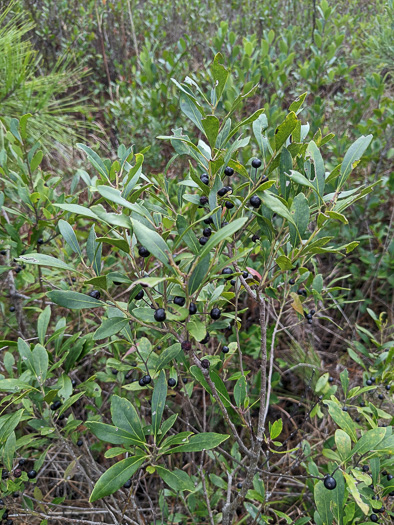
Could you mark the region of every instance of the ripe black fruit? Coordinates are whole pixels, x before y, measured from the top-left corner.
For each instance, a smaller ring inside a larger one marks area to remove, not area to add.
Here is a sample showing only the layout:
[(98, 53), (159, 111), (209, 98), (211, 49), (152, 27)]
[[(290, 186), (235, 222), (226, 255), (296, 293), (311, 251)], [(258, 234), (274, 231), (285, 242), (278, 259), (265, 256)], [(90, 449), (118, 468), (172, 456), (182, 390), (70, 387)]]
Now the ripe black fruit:
[(176, 296), (174, 299), (174, 304), (175, 304), (182, 307), (185, 305), (186, 299), (185, 297), (180, 296)]
[(206, 196), (201, 196), (199, 200), (201, 206), (202, 206), (206, 205), (209, 201), (208, 197)]
[(182, 350), (186, 351), (190, 351), (192, 347), (191, 343), (189, 342), (191, 341), (182, 341), (181, 346)]
[(361, 419), (358, 417), (356, 417), (355, 420), (355, 422), (360, 423)]
[(379, 394), (378, 397), (381, 401), (382, 400), (384, 399), (384, 396), (381, 394)]
[(261, 165), (262, 163), (260, 159), (255, 158), (254, 160), (253, 158), (251, 165), (252, 163), (252, 167), (258, 169)]
[(135, 300), (141, 300), (144, 296), (145, 293), (144, 290), (141, 289), (136, 295), (135, 298)]
[(370, 516), (370, 520), (373, 522), (378, 522), (378, 516), (375, 514), (371, 514)]
[(365, 402), (363, 401), (360, 402), (360, 407), (365, 407)]
[(123, 487), (127, 489), (128, 488), (130, 488), (132, 484), (132, 480), (130, 479), (124, 483)]
[(305, 297), (307, 296), (307, 293), (305, 289), (299, 289), (297, 292), (298, 295), (301, 295)]
[(391, 481), (392, 480), (394, 476), (390, 474), (388, 475), (387, 476), (387, 481)]
[(199, 342), (202, 344), (207, 344), (209, 342), (210, 338), (210, 333), (209, 335), (208, 331), (204, 338)]
[(367, 472), (369, 470), (369, 466), (367, 465), (363, 465), (362, 468), (363, 472)]
[(205, 221), (202, 221), (206, 224), (213, 224), (214, 221), (213, 221), (212, 217), (209, 217), (203, 220)]
[(3, 514), (2, 516), (2, 520), (6, 520), (8, 517), (9, 512), (8, 509), (6, 509)]
[(225, 354), (229, 352), (229, 347), (227, 346), (223, 346), (222, 350), (223, 354), (224, 352)]
[(151, 377), (150, 375), (146, 375), (142, 378), (143, 380), (145, 385), (151, 383)]
[(40, 237), (37, 241), (37, 244), (42, 245), (44, 242), (43, 238)]
[(96, 299), (99, 299), (101, 294), (100, 293), (98, 290), (92, 290), (88, 295)]
[(366, 382), (367, 387), (368, 386), (372, 386), (372, 382), (369, 378)]
[(328, 381), (331, 383), (334, 382), (334, 378), (333, 377), (329, 377)]
[(22, 470), (17, 468), (18, 469), (15, 469), (13, 473), (15, 478), (19, 478), (22, 474)]
[(254, 234), (252, 237), (252, 241), (255, 242), (256, 242), (261, 239), (260, 238), (258, 235)]
[(18, 266), (14, 269), (15, 273), (20, 273), (22, 270), (23, 269), (19, 266)]
[(313, 323), (312, 319), (307, 319), (308, 324), (312, 324)]
[(336, 481), (332, 476), (328, 475), (324, 478), (324, 485), (326, 489), (330, 490), (334, 490), (336, 487)]
[(77, 443), (75, 444), (79, 447), (81, 447), (83, 445), (83, 441), (82, 439), (78, 439)]
[(347, 412), (348, 412), (348, 407), (344, 406), (342, 409), (342, 411)]
[(240, 489), (243, 487), (243, 484), (240, 482), (237, 483), (237, 488)]
[(29, 479), (33, 479), (36, 478), (37, 474), (37, 473), (34, 469), (27, 472), (27, 476)]
[(18, 461), (18, 465), (21, 466), (23, 466), (26, 462), (27, 461), (23, 458), (22, 458)]
[(234, 203), (230, 201), (226, 201), (225, 204), (226, 209), (231, 210), (229, 209), (233, 209), (235, 205), (234, 204)]
[(372, 377), (370, 378), (373, 383), (377, 382), (376, 381), (376, 378), (374, 376), (370, 376)]
[(5, 256), (6, 254), (6, 250), (1, 250), (0, 253), (1, 255)]
[(15, 311), (15, 307), (14, 306), (10, 306), (9, 310), (10, 312), (14, 312)]
[(211, 228), (207, 227), (208, 228), (204, 228), (203, 233), (204, 236), (206, 237), (210, 237), (212, 233), (212, 232)]
[(140, 378), (139, 381), (139, 385), (142, 387), (146, 386), (145, 385), (144, 379), (142, 378)]
[(232, 286), (235, 286), (236, 282), (235, 278), (234, 280), (233, 278), (230, 282)]
[(242, 277), (245, 279), (249, 277), (249, 273), (247, 271), (243, 271), (242, 273)]
[(197, 312), (197, 305), (194, 303), (190, 303), (189, 308), (189, 314), (192, 315), (196, 314)]
[(51, 404), (50, 408), (54, 411), (61, 407), (62, 405), (61, 401), (58, 400)]
[(234, 169), (228, 166), (224, 169), (224, 173), (225, 175), (230, 177), (231, 176), (234, 174)]
[(117, 375), (118, 374), (118, 370), (114, 369), (112, 369), (111, 372), (113, 375)]
[(208, 369), (210, 365), (210, 364), (209, 360), (205, 359), (204, 359), (202, 360), (201, 361), (201, 365), (204, 369)]
[(313, 316), (316, 312), (313, 308), (311, 311), (310, 309), (310, 314)]
[(221, 227), (223, 227), (229, 224), (228, 221), (223, 221), (221, 225)]
[(210, 315), (213, 320), (217, 320), (219, 319), (221, 315), (221, 311), (220, 309), (215, 307), (211, 310)]
[(391, 387), (391, 385), (386, 385), (385, 388), (387, 391), (390, 391)]
[(209, 185), (209, 178), (208, 174), (204, 173), (200, 176), (200, 178), (201, 182), (205, 184), (205, 185)]
[(139, 254), (142, 258), (146, 258), (150, 256), (150, 253), (146, 247), (141, 246), (138, 248), (138, 252)]
[(166, 313), (164, 309), (162, 308), (158, 308), (156, 311), (155, 309), (154, 318), (157, 322), (164, 322), (166, 319)]
[[(229, 267), (225, 267), (222, 271), (222, 275), (229, 275), (233, 274), (233, 270)], [(230, 278), (226, 277), (226, 280), (230, 280)]]
[(208, 238), (204, 236), (202, 236), (199, 240), (200, 245), (204, 246), (208, 241)]
[(185, 378), (182, 378), (183, 383), (186, 384), (188, 383), (188, 378), (184, 377)]
[(295, 279), (291, 278), (289, 281), (290, 286), (291, 285), (294, 285), (295, 283)]
[(260, 207), (262, 202), (260, 198), (256, 195), (253, 195), (250, 199), (250, 201), (249, 202), (252, 207), (256, 208), (256, 209)]
[(12, 498), (18, 498), (19, 496), (19, 492), (15, 492), (17, 491), (13, 492), (12, 496), (14, 497)]
[(173, 378), (169, 378), (168, 381), (168, 386), (171, 387), (175, 387), (176, 383), (176, 380)]
[(220, 188), (217, 192), (217, 193), (219, 197), (223, 197), (227, 192), (227, 188), (225, 187)]

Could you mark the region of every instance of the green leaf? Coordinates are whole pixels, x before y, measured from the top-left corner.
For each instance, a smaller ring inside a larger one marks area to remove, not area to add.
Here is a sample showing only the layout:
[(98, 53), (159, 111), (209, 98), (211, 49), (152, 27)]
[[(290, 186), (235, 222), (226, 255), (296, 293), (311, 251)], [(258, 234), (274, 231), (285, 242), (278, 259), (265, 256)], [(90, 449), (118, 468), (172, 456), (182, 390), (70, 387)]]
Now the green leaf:
[(320, 152), (314, 141), (311, 141), (308, 146), (306, 153), (309, 154), (313, 163), (315, 171), (315, 182), (314, 184), (318, 192), (321, 197), (324, 193), (325, 183), (325, 171), (324, 162)]
[(310, 218), (310, 210), (309, 206), (308, 201), (303, 193), (299, 193), (293, 200), (291, 205), (290, 212), (297, 227), (296, 229), (291, 223), (290, 226), (290, 241), (293, 247), (297, 246), (301, 240), (308, 226)]
[(221, 228), (214, 234), (209, 238), (209, 240), (200, 253), (199, 257), (202, 259), (214, 248), (221, 242), (227, 238), (231, 236), (244, 226), (248, 219), (247, 217), (236, 219), (236, 220)]
[(60, 204), (54, 203), (53, 206), (57, 207), (66, 211), (80, 215), (89, 217), (98, 220), (99, 218), (95, 213), (88, 208), (75, 204)]
[(12, 431), (8, 437), (5, 443), (3, 451), (3, 460), (4, 466), (8, 471), (12, 471), (13, 467), (13, 459), (15, 454), (16, 448), (16, 436), (14, 431)]
[(352, 441), (356, 442), (357, 440), (356, 429), (355, 425), (353, 421), (348, 413), (343, 411), (339, 405), (333, 401), (326, 400), (322, 402), (329, 406), (329, 412), (331, 416), (337, 425), (348, 433), (352, 440)]
[(292, 224), (295, 225), (293, 218), (286, 206), (273, 194), (269, 191), (265, 191), (261, 198), (264, 205), (272, 211), (285, 218)]
[(290, 179), (298, 184), (311, 188), (314, 192), (318, 193), (317, 190), (313, 184), (303, 175), (297, 171), (291, 170), (289, 177)]
[(133, 230), (137, 238), (141, 245), (148, 249), (148, 251), (169, 268), (171, 268), (168, 258), (168, 253), (172, 253), (164, 240), (157, 232), (152, 230), (136, 220), (132, 218)]
[(35, 372), (37, 379), (40, 384), (44, 384), (46, 377), (48, 369), (48, 355), (46, 350), (41, 344), (37, 344), (32, 352), (32, 360)]
[(253, 123), (252, 127), (253, 131), (254, 134), (261, 153), (265, 153), (264, 152), (263, 138), (262, 131), (268, 127), (268, 122), (267, 117), (265, 114), (261, 114)]
[(186, 444), (177, 446), (173, 448), (169, 451), (170, 453), (181, 452), (196, 452), (204, 450), (210, 450), (215, 448), (230, 437), (229, 435), (220, 434), (209, 432), (192, 436)]
[(301, 95), (290, 105), (289, 110), (294, 112), (297, 113), (297, 112), (301, 107), (307, 95), (307, 92), (306, 92)]
[(58, 223), (59, 230), (64, 239), (71, 249), (81, 257), (83, 257), (74, 231), (70, 224), (65, 221), (60, 219)]
[(3, 392), (21, 392), (24, 390), (37, 390), (29, 384), (19, 380), (19, 379), (10, 378), (8, 379), (0, 379), (0, 391)]
[(212, 150), (215, 147), (220, 125), (218, 118), (212, 115), (210, 115), (203, 119), (202, 119), (201, 123), (203, 128), (209, 144)]
[(89, 261), (92, 266), (94, 271), (95, 271), (96, 275), (100, 275), (101, 267), (102, 244), (97, 242), (96, 238), (95, 229), (94, 225), (92, 225), (89, 234), (86, 245), (86, 250)]
[(188, 229), (190, 224), (183, 215), (177, 215), (176, 223), (178, 231), (180, 236), (183, 236), (184, 241), (187, 246), (195, 255), (199, 253), (200, 249), (200, 246), (195, 234), (191, 229)]
[(340, 213), (333, 211), (326, 211), (325, 214), (329, 217), (335, 220), (338, 220), (345, 224), (348, 224), (348, 221), (344, 215)]
[(246, 391), (246, 380), (244, 376), (241, 376), (237, 381), (234, 388), (234, 398), (238, 407), (241, 407), (245, 401), (247, 389)]
[(346, 399), (348, 390), (349, 384), (349, 378), (348, 371), (349, 370), (345, 369), (340, 373), (340, 377), (342, 388)]
[(277, 256), (276, 262), (282, 271), (283, 270), (291, 270), (293, 267), (293, 265), (291, 261), (287, 256), (283, 255), (282, 255), (278, 257)]
[(145, 443), (145, 437), (141, 421), (135, 408), (130, 401), (115, 395), (111, 399), (111, 415), (113, 424), (123, 430), (127, 432), (143, 443)]
[(76, 146), (87, 154), (87, 158), (91, 163), (103, 177), (105, 179), (109, 182), (109, 174), (107, 169), (104, 163), (98, 155), (92, 149), (85, 145), (77, 142)]
[(215, 86), (216, 96), (217, 102), (221, 98), (224, 88), (228, 78), (229, 74), (228, 70), (222, 65), (223, 57), (220, 53), (217, 53), (214, 58), (214, 60), (211, 66), (211, 72), (214, 82), (215, 80)]
[(161, 352), (156, 365), (156, 371), (158, 372), (167, 366), (172, 360), (176, 358), (181, 351), (181, 347), (180, 343), (176, 343), (166, 348)]
[(371, 135), (363, 136), (359, 137), (350, 147), (346, 153), (341, 166), (340, 171), (341, 175), (338, 184), (338, 189), (341, 188), (346, 181), (352, 170), (356, 162), (360, 160), (363, 154), (369, 145), (374, 135), (370, 134)]
[(132, 445), (141, 446), (141, 439), (136, 437), (134, 433), (132, 434), (129, 432), (117, 427), (100, 422), (92, 421), (87, 421), (85, 424), (88, 429), (99, 439), (105, 442), (117, 445)]
[(208, 271), (210, 263), (210, 254), (200, 260), (193, 271), (193, 272), (188, 281), (188, 289), (189, 295), (193, 295), (194, 293), (203, 282), (206, 275)]
[(283, 428), (283, 423), (282, 419), (278, 419), (280, 420), (276, 420), (272, 425), (272, 427), (270, 423), (270, 436), (271, 440), (273, 440), (277, 438), (281, 433)]
[(99, 237), (95, 240), (99, 243), (105, 243), (114, 246), (118, 248), (126, 253), (130, 253), (130, 247), (128, 243), (123, 239), (114, 238), (106, 237)]
[(166, 401), (167, 391), (167, 384), (166, 377), (164, 371), (161, 371), (159, 377), (155, 381), (154, 391), (153, 392), (151, 409), (152, 407), (152, 430), (155, 437), (158, 435), (160, 427), (162, 417)]
[(51, 314), (51, 309), (49, 305), (41, 312), (41, 313), (38, 318), (37, 325), (37, 330), (39, 341), (43, 346), (45, 343), (45, 338)]
[(349, 456), (351, 449), (351, 440), (348, 434), (342, 430), (338, 428), (335, 432), (335, 441), (337, 448), (338, 451), (342, 459), (344, 460)]
[(194, 492), (195, 488), (193, 481), (187, 473), (181, 470), (176, 469), (172, 471), (170, 471), (162, 467), (157, 465), (155, 468), (160, 476), (167, 485), (171, 487), (174, 491), (179, 492), (186, 490), (190, 492)]
[(290, 192), (290, 185), (286, 185), (288, 179), (288, 175), (291, 173), (293, 165), (293, 161), (292, 157), (290, 153), (286, 147), (283, 147), (280, 155), (279, 170), (279, 175), (281, 196), (285, 199), (287, 199)]
[(24, 262), (28, 264), (33, 264), (52, 267), (70, 271), (73, 272), (77, 272), (74, 266), (70, 266), (62, 261), (51, 256), (43, 254), (37, 253), (30, 253), (27, 255), (23, 255), (18, 258), (18, 261)]
[(96, 340), (105, 339), (114, 335), (121, 331), (124, 327), (128, 325), (129, 321), (127, 318), (119, 317), (114, 317), (109, 319), (105, 319), (101, 325), (96, 331), (93, 336), (93, 339)]
[(283, 122), (278, 126), (275, 132), (275, 143), (276, 151), (278, 151), (282, 145), (286, 142), (287, 138), (289, 137), (296, 126), (298, 121), (296, 114), (293, 111), (288, 114)]
[(386, 428), (379, 427), (369, 430), (358, 440), (350, 454), (350, 451), (347, 460), (355, 454), (363, 455), (369, 451), (373, 450), (382, 442), (386, 435)]
[(196, 341), (200, 341), (205, 337), (206, 333), (206, 325), (200, 320), (196, 318), (192, 318), (186, 327), (188, 332)]
[(92, 502), (114, 493), (126, 483), (134, 474), (143, 463), (145, 459), (145, 456), (134, 456), (120, 461), (111, 467), (100, 477), (95, 486), (90, 497), (89, 501)]
[(19, 423), (23, 413), (24, 409), (23, 408), (13, 413), (8, 415), (4, 417), (2, 421), (2, 425), (0, 428), (0, 444), (4, 444), (12, 433)]
[(363, 512), (365, 514), (367, 514), (369, 510), (369, 505), (365, 503), (362, 499), (357, 487), (354, 479), (351, 475), (347, 474), (344, 470), (343, 474), (345, 478), (346, 482), (346, 486), (347, 488), (350, 492), (357, 504)]
[(51, 301), (63, 307), (71, 309), (96, 308), (96, 307), (105, 306), (105, 303), (87, 295), (72, 291), (51, 291), (47, 293), (47, 295)]
[(314, 492), (314, 497), (317, 509), (322, 520), (323, 525), (332, 525), (334, 516), (337, 520), (336, 523), (342, 523), (342, 519), (344, 506), (345, 485), (341, 471), (336, 471), (333, 476), (337, 483), (335, 490), (327, 490), (324, 486), (324, 482), (320, 481), (315, 485)]
[(202, 123), (202, 116), (200, 111), (199, 111), (197, 102), (188, 96), (182, 94), (180, 97), (180, 108), (183, 113), (196, 125), (201, 132), (205, 133), (204, 127)]

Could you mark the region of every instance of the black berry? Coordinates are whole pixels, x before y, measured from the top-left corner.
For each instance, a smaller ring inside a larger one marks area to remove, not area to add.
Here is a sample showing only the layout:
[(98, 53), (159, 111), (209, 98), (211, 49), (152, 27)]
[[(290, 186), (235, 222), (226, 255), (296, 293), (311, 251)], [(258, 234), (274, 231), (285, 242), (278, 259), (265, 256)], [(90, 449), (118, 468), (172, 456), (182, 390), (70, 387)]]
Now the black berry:
[(367, 472), (369, 470), (369, 466), (367, 465), (363, 465), (362, 470), (364, 471), (362, 472)]
[(369, 378), (366, 382), (367, 387), (368, 386), (371, 386), (372, 384), (372, 382)]
[(205, 359), (203, 359), (202, 361), (201, 359), (201, 364), (202, 368), (207, 369), (209, 368), (210, 364), (209, 360)]
[(219, 197), (223, 197), (227, 192), (227, 188), (225, 187), (220, 188), (217, 192), (217, 193)]
[(175, 387), (176, 383), (176, 380), (173, 378), (169, 378), (168, 381), (168, 386), (171, 387)]
[(222, 350), (223, 354), (224, 352), (225, 354), (229, 352), (229, 347), (227, 346), (223, 346)]
[(22, 270), (23, 269), (19, 266), (15, 268), (15, 273), (20, 273)]
[(202, 206), (206, 205), (209, 201), (208, 197), (206, 196), (201, 196), (199, 200), (201, 206)]
[(390, 391), (391, 387), (391, 385), (386, 385), (385, 388), (387, 391)]
[(23, 466), (26, 462), (27, 461), (23, 458), (22, 458), (18, 461), (18, 465), (21, 466)]
[(22, 474), (22, 470), (17, 468), (17, 469), (14, 470), (13, 474), (15, 478), (19, 478)]
[(330, 490), (334, 490), (336, 487), (336, 481), (332, 476), (328, 475), (324, 478), (324, 485), (326, 489)]
[(185, 378), (182, 378), (183, 383), (186, 384), (188, 383), (188, 378), (184, 377)]
[(224, 172), (225, 176), (229, 176), (229, 177), (233, 175), (234, 173), (234, 169), (228, 166), (224, 169)]
[(379, 394), (378, 397), (381, 401), (382, 400), (384, 399), (384, 396), (381, 394)]
[(206, 185), (209, 185), (209, 177), (207, 173), (203, 173), (200, 177), (201, 182)]
[(391, 481), (392, 480), (394, 476), (390, 474), (388, 475), (387, 476), (387, 481)]
[(81, 447), (83, 445), (83, 441), (82, 439), (78, 439), (77, 443), (75, 444), (79, 447)]
[(205, 219), (202, 221), (206, 224), (213, 224), (214, 221), (213, 221), (212, 217), (209, 217)]
[(146, 386), (145, 385), (144, 379), (142, 378), (140, 378), (139, 381), (139, 385), (142, 387)]
[(356, 417), (355, 420), (355, 422), (360, 423), (361, 419), (358, 417)]
[(378, 516), (375, 514), (371, 514), (370, 516), (370, 520), (373, 522), (378, 522)]
[(127, 489), (128, 488), (130, 488), (132, 484), (132, 480), (130, 478), (127, 482), (126, 480), (126, 483), (124, 483), (123, 487)]
[(14, 312), (15, 311), (15, 307), (14, 306), (10, 306), (9, 310), (10, 312)]
[(204, 338), (199, 342), (202, 344), (207, 344), (209, 342), (210, 338), (210, 333), (209, 335), (208, 331)]
[(210, 237), (212, 233), (212, 232), (211, 228), (207, 227), (208, 228), (204, 228), (203, 233), (204, 237)]
[(174, 299), (174, 304), (175, 304), (182, 307), (183, 306), (184, 306), (186, 301), (185, 297), (180, 296), (176, 296)]
[(18, 498), (19, 496), (19, 492), (15, 492), (17, 491), (13, 492), (12, 496), (14, 497), (12, 498)]
[(211, 318), (214, 320), (218, 320), (220, 318), (221, 314), (221, 312), (219, 308), (213, 308), (210, 313)]
[(33, 479), (36, 478), (37, 474), (37, 473), (34, 469), (27, 472), (27, 476), (29, 479)]
[(151, 377), (150, 375), (146, 375), (142, 378), (143, 380), (145, 385), (151, 383)]
[(243, 271), (242, 273), (242, 277), (245, 279), (249, 277), (249, 273), (247, 271)]
[(194, 303), (190, 303), (189, 308), (189, 314), (192, 315), (196, 314), (197, 312), (197, 305)]
[(233, 278), (230, 282), (232, 286), (235, 286), (236, 282), (235, 278), (234, 280)]
[(334, 378), (330, 376), (328, 380), (330, 383), (334, 382)]
[(204, 246), (208, 241), (208, 238), (204, 236), (202, 236), (199, 240), (200, 245)]
[(307, 296), (307, 293), (305, 289), (299, 289), (297, 292), (298, 295), (301, 295), (305, 297)]
[(360, 402), (360, 407), (365, 407), (365, 402), (363, 401)]
[(6, 250), (1, 250), (0, 253), (1, 255), (5, 256), (6, 254)]
[(87, 294), (93, 298), (98, 299), (99, 299), (101, 294), (100, 293), (98, 290), (93, 290)]
[(145, 247), (141, 246), (138, 248), (138, 252), (139, 254), (142, 258), (146, 258), (150, 256), (150, 253)]
[(144, 296), (145, 293), (144, 290), (141, 289), (136, 295), (135, 298), (135, 300), (141, 300)]
[(258, 241), (260, 238), (258, 235), (254, 234), (252, 237), (252, 240), (254, 243)]
[(370, 376), (372, 377), (370, 378), (373, 383), (377, 382), (376, 381), (376, 378), (374, 376)]
[(158, 308), (156, 311), (155, 309), (154, 318), (157, 322), (164, 322), (166, 319), (166, 313), (164, 309), (162, 308)]
[(256, 208), (256, 209), (260, 207), (262, 202), (260, 198), (256, 195), (253, 195), (250, 199), (250, 201), (249, 202), (252, 207)]
[(44, 243), (44, 239), (40, 237), (37, 241), (37, 244), (42, 245)]
[(345, 412), (348, 412), (348, 407), (345, 406), (341, 409)]
[(228, 209), (229, 210), (234, 208), (234, 203), (230, 201), (226, 201), (225, 204), (226, 209)]
[[(222, 275), (231, 275), (233, 274), (233, 270), (229, 267), (225, 267), (222, 271)], [(230, 280), (231, 279), (227, 277), (226, 280)]]
[(191, 341), (182, 341), (181, 346), (182, 350), (186, 351), (190, 351), (192, 347), (191, 343), (189, 342)]
[(291, 278), (289, 281), (290, 286), (291, 285), (294, 285), (295, 283), (295, 279)]
[(262, 163), (260, 159), (255, 158), (255, 159), (252, 160), (252, 167), (258, 169), (261, 165)]
[(313, 316), (316, 312), (313, 308), (312, 310), (310, 310), (311, 315)]

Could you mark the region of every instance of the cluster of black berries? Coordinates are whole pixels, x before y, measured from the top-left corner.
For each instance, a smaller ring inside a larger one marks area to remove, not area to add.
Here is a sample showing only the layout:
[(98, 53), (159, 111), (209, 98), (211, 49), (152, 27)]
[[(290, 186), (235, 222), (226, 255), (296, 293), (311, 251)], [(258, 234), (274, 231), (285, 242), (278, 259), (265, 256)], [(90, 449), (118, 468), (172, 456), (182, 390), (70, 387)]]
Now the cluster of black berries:
[(308, 322), (308, 324), (312, 324), (312, 321), (313, 315), (317, 312), (313, 309), (311, 309), (309, 313), (308, 313), (304, 311), (304, 315)]

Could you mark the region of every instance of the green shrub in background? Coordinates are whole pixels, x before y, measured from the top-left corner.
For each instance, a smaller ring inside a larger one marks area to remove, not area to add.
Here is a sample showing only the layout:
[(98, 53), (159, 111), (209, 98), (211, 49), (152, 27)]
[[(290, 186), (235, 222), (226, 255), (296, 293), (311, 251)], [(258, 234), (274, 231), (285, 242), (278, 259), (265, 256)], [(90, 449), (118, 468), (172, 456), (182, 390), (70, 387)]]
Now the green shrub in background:
[[(328, 146), (335, 140), (333, 133), (316, 131), (311, 139), (303, 114), (306, 92), (276, 115), (257, 107), (240, 119), (236, 108), (247, 108), (259, 86), (237, 84), (219, 53), (205, 73), (203, 86), (188, 76), (183, 83), (173, 79), (179, 107), (200, 137), (179, 127), (159, 139), (169, 142), (174, 152), (164, 171), (154, 175), (144, 169), (144, 151), (120, 145), (115, 159), (103, 158), (87, 145), (77, 144), (87, 158), (65, 191), (61, 179), (41, 169), (42, 154), (29, 146), (29, 118), (2, 122), (0, 245), (5, 288), (9, 293), (12, 320), (2, 304), (4, 322), (2, 400), (5, 411), (0, 420), (3, 465), (1, 491), (7, 502), (14, 491), (26, 491), (21, 504), (14, 504), (16, 518), (26, 515), (51, 520), (47, 496), (40, 491), (41, 471), (56, 479), (52, 450), (64, 449), (69, 460), (62, 479), (85, 483), (98, 517), (94, 522), (167, 523), (280, 523), (353, 524), (374, 522), (378, 514), (384, 524), (392, 519), (393, 467), (392, 403), (393, 351), (387, 317), (369, 311), (378, 335), (358, 324), (353, 340), (341, 342), (358, 374), (344, 368), (336, 384), (327, 372), (313, 340), (316, 329), (324, 325), (337, 336), (333, 315), (348, 303), (342, 259), (358, 252), (358, 240), (342, 243), (332, 235), (337, 223), (348, 229), (350, 207), (366, 201), (377, 183), (350, 184), (352, 171), (367, 153), (374, 137), (369, 133), (346, 145), (343, 160), (333, 160)], [(305, 380), (306, 392), (288, 389), (295, 367)], [(278, 347), (282, 337), (296, 360), (294, 365)], [(66, 495), (58, 493), (50, 502), (61, 511)], [(88, 503), (77, 506), (79, 517), (91, 511)], [(17, 463), (20, 457), (28, 460), (28, 469)], [(30, 485), (39, 476), (33, 499)], [(244, 322), (247, 316), (253, 328), (246, 332)]]

